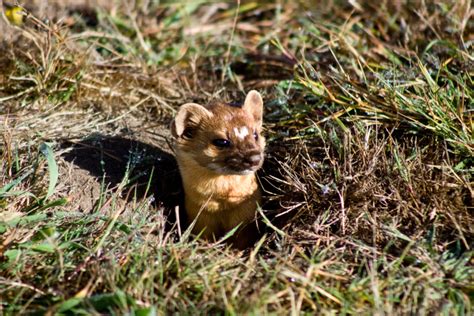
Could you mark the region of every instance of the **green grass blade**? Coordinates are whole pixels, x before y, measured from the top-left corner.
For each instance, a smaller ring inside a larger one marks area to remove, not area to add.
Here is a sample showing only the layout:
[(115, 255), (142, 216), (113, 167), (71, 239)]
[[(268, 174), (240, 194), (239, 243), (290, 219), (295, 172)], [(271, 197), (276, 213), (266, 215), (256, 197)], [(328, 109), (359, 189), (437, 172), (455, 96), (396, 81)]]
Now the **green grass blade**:
[(46, 195), (43, 200), (47, 200), (54, 192), (58, 179), (59, 174), (58, 167), (55, 161), (54, 156), (53, 150), (51, 148), (47, 143), (42, 143), (39, 148), (40, 152), (46, 157), (48, 165), (49, 181), (48, 190)]
[(5, 185), (1, 188), (0, 189), (0, 198), (4, 197), (6, 193), (23, 181), (26, 178), (34, 171), (30, 170), (21, 176)]

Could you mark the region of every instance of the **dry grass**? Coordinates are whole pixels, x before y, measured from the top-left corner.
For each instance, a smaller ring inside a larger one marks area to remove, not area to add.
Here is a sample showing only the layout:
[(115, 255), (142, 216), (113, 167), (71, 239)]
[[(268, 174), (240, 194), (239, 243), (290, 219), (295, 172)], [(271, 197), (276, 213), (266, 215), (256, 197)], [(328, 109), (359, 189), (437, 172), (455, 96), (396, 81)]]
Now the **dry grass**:
[[(302, 1), (182, 2), (90, 3), (78, 1), (46, 3), (38, 0), (29, 3), (21, 26), (0, 24), (0, 32), (5, 34), (0, 47), (0, 126), (0, 313), (8, 315), (28, 313), (149, 315), (170, 313), (203, 314), (300, 314), (432, 314), (459, 315), (472, 313), (473, 281), (473, 135), (473, 10), (469, 1), (430, 2), (380, 1), (324, 2)], [(179, 176), (167, 140), (167, 126), (177, 107), (186, 101), (237, 100), (250, 88), (259, 88), (265, 95), (265, 125), (269, 146), (261, 181), (267, 193), (261, 216), (262, 240), (241, 254), (223, 243), (208, 244), (191, 237), (175, 208), (180, 202)]]

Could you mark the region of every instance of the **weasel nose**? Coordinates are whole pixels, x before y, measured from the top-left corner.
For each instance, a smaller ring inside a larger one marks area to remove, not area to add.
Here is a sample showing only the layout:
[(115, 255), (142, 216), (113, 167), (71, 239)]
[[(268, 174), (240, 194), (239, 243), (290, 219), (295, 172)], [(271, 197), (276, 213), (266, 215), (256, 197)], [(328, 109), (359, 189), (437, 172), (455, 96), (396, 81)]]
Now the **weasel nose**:
[(251, 155), (245, 158), (245, 163), (246, 163), (251, 166), (255, 166), (259, 164), (261, 161), (261, 155), (259, 154), (253, 154), (255, 155)]

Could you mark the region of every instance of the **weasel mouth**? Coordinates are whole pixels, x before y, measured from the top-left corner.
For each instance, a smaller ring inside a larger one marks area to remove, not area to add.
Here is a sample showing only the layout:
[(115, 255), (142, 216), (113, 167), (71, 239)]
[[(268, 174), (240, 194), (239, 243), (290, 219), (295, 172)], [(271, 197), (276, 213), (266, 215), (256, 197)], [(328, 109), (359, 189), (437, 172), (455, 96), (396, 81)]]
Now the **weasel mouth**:
[(255, 172), (255, 170), (249, 169), (238, 170), (230, 169), (226, 168), (223, 173), (231, 175), (247, 175), (251, 174)]
[(259, 169), (259, 166), (251, 167), (247, 168), (240, 166), (242, 167), (225, 166), (221, 166), (214, 163), (210, 163), (207, 167), (215, 172), (220, 174), (235, 175), (248, 175), (253, 173)]
[(231, 157), (222, 161), (215, 161), (207, 164), (207, 168), (217, 173), (223, 174), (236, 175), (247, 175), (255, 172), (262, 166), (263, 162), (263, 158), (261, 154), (257, 154), (244, 157)]
[(246, 175), (254, 173), (257, 169), (250, 168), (252, 169), (241, 169), (237, 170), (233, 169), (228, 169), (230, 173), (238, 175)]

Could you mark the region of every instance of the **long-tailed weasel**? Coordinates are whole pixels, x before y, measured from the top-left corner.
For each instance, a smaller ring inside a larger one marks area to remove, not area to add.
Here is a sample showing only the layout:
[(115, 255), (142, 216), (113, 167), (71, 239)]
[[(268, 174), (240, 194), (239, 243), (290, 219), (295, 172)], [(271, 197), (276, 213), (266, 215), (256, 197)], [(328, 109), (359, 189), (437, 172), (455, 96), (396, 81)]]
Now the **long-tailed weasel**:
[(185, 192), (185, 207), (189, 222), (196, 220), (193, 233), (202, 233), (202, 237), (206, 239), (216, 239), (240, 224), (241, 228), (231, 243), (238, 248), (245, 248), (251, 240), (252, 230), (249, 225), (255, 218), (257, 207), (261, 200), (261, 193), (255, 173), (262, 165), (264, 157), (265, 138), (261, 135), (263, 105), (262, 96), (256, 91), (250, 91), (241, 107), (220, 103), (216, 103), (204, 106), (193, 103), (188, 103), (181, 106), (171, 126), (171, 130), (175, 140), (175, 150)]

